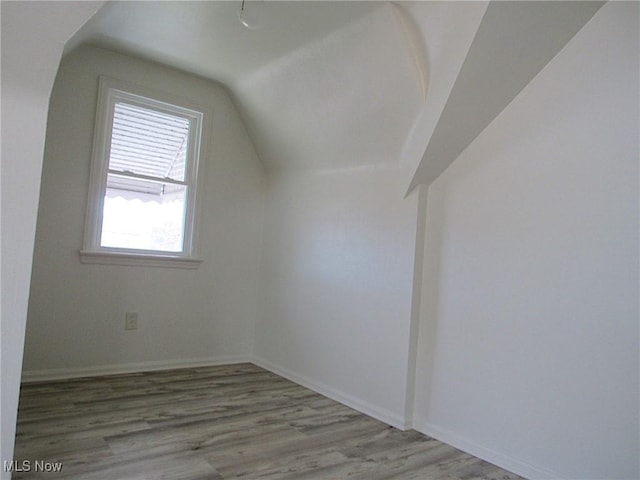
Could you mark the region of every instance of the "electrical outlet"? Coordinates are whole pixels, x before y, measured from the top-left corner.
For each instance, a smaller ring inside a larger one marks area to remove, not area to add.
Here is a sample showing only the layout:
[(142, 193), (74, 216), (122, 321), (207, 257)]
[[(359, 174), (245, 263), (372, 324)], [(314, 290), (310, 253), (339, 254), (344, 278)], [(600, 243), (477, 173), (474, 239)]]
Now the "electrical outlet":
[(125, 330), (134, 330), (138, 328), (138, 314), (135, 312), (126, 312), (125, 317)]

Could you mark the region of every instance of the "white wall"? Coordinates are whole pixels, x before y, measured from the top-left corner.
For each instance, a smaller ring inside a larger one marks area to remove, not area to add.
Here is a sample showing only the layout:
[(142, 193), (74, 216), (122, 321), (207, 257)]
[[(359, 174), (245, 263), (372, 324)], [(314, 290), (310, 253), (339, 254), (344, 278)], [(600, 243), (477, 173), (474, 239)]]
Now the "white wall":
[(427, 91), (424, 105), (419, 116), (406, 140), (400, 161), (407, 174), (407, 186), (411, 185), (416, 172), (453, 88), (458, 75), (489, 3), (488, 1), (416, 1), (410, 0), (399, 2), (400, 8), (406, 11), (410, 19), (407, 23), (412, 24), (419, 37), (418, 44), (422, 47), (420, 53), (428, 67)]
[[(526, 474), (573, 478), (637, 478), (638, 426), (638, 232), (638, 71), (637, 32), (638, 5), (610, 2), (430, 189), (416, 410), (420, 429)], [(39, 235), (35, 260), (27, 366), (36, 370), (186, 359), (248, 352), (250, 340), (242, 312), (255, 315), (255, 284), (258, 253), (251, 262), (244, 257), (259, 242), (259, 207), (262, 172), (225, 92), (216, 89), (214, 111), (228, 114), (233, 126), (213, 136), (223, 154), (216, 156), (215, 194), (203, 233), (212, 241), (201, 270), (189, 271), (80, 265), (76, 259), (81, 240), (91, 135), (76, 135), (91, 128), (95, 98), (75, 104), (81, 114), (65, 115), (75, 132), (51, 148), (58, 164), (45, 167), (41, 216), (48, 236)], [(365, 169), (328, 173), (309, 172), (273, 177), (267, 199), (265, 255), (255, 353), (261, 362), (397, 424), (404, 416), (417, 198), (398, 199), (405, 186), (393, 169)], [(2, 459), (11, 456), (30, 255), (48, 89), (45, 70), (53, 72), (60, 51), (55, 42), (20, 68), (34, 67), (6, 81), (5, 2), (3, 8), (3, 117), (10, 115), (14, 122), (3, 122), (2, 167)], [(120, 58), (112, 63), (124, 79), (176, 86), (178, 74)], [(11, 21), (21, 56), (29, 52), (26, 41), (47, 30), (46, 21), (37, 33)], [(124, 335), (122, 313), (132, 308), (140, 312), (141, 330)], [(84, 85), (76, 93), (87, 100), (90, 88)], [(191, 318), (190, 328), (174, 319)], [(176, 297), (165, 297), (178, 286)]]
[[(104, 2), (1, 2), (2, 64), (2, 126), (1, 213), (2, 225), (1, 273), (2, 293), (0, 313), (1, 325), (1, 418), (0, 461), (12, 460), (13, 451), (29, 286), (45, 130), (49, 95), (64, 43)], [(1, 471), (0, 478), (10, 478), (10, 473)]]
[(260, 317), (256, 326), (254, 353), (258, 363), (395, 425), (404, 425), (406, 380), (408, 359), (414, 250), (416, 234), (417, 194), (403, 201), (403, 177), (395, 167), (364, 167), (327, 172), (312, 171), (276, 174), (269, 179), (267, 199)]
[[(25, 349), (24, 369), (27, 377), (119, 370), (196, 362), (211, 362), (247, 359), (251, 351), (252, 329), (256, 317), (264, 173), (250, 140), (226, 90), (218, 84), (105, 50), (84, 48), (64, 58), (53, 90), (45, 151)], [(205, 261), (197, 270), (80, 264), (78, 254), (82, 241), (99, 73), (177, 96), (208, 107), (213, 111), (209, 151), (201, 161), (205, 168), (204, 208), (200, 226), (201, 256)], [(127, 311), (139, 312), (139, 328), (135, 331), (124, 331), (124, 316)]]
[(638, 456), (639, 448), (638, 239), (639, 79), (638, 28), (639, 4), (609, 2), (428, 190), (422, 323), (420, 327), (416, 405), (416, 423), (420, 430), (525, 475), (537, 478), (601, 479), (639, 479)]

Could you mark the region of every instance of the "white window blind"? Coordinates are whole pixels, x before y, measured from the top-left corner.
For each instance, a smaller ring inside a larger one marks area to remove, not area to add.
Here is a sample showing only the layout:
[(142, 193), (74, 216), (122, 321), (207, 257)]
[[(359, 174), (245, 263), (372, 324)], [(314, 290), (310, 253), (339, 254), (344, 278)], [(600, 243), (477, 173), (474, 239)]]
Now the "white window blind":
[(110, 79), (102, 79), (89, 204), (90, 208), (83, 252), (88, 259), (96, 258), (96, 254), (137, 255), (168, 258), (193, 258), (198, 155), (200, 146), (202, 113), (174, 104), (115, 87)]

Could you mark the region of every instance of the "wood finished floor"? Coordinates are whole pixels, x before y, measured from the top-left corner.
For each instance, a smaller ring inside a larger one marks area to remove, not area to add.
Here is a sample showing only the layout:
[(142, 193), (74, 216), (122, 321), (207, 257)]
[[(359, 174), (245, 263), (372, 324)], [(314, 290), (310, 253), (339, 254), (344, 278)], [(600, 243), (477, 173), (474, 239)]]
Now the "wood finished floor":
[[(403, 479), (463, 480), (476, 479), (516, 480), (517, 476), (414, 431), (402, 432), (251, 364), (235, 365), (98, 377), (23, 385), (20, 397), (15, 457), (17, 461), (30, 460), (31, 472), (14, 473), (13, 479), (52, 478), (93, 480), (142, 479), (214, 480), (234, 478), (272, 480), (313, 479), (343, 479), (360, 480)], [(35, 473), (35, 460), (64, 463), (61, 473)]]

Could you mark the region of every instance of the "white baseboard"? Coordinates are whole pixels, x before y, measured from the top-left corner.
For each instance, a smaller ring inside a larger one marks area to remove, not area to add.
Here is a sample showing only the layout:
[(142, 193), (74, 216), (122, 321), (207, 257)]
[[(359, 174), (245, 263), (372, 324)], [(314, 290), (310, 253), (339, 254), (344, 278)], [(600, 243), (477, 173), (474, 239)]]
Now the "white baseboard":
[(22, 376), (22, 383), (29, 383), (77, 378), (173, 369), (222, 365), (241, 363), (252, 363), (339, 402), (369, 416), (400, 429), (405, 430), (410, 427), (410, 423), (400, 415), (381, 408), (341, 391), (317, 381), (283, 368), (264, 359), (247, 356), (225, 356), (219, 357), (165, 360), (73, 368), (65, 368), (23, 371)]
[(251, 358), (248, 356), (234, 356), (223, 356), (203, 358), (176, 359), (170, 360), (153, 361), (75, 368), (66, 368), (23, 371), (22, 376), (22, 383), (28, 383), (86, 377), (128, 373), (134, 373), (147, 371), (168, 370), (179, 368), (185, 368), (211, 366), (241, 363), (251, 363)]
[(504, 469), (526, 478), (539, 480), (548, 479), (561, 479), (561, 476), (549, 472), (507, 455), (492, 450), (477, 444), (457, 434), (424, 421), (422, 422), (417, 421), (415, 429), (428, 436), (447, 444)]
[(356, 410), (392, 426), (404, 430), (412, 427), (422, 433), (526, 478), (539, 480), (546, 479), (557, 479), (561, 476), (543, 470), (522, 461), (479, 445), (453, 432), (419, 419), (412, 420), (377, 406), (310, 378), (287, 369), (261, 358), (240, 355), (216, 357), (165, 360), (76, 368), (69, 368), (23, 371), (21, 383), (26, 383), (128, 373), (233, 364), (240, 363), (252, 363)]
[(279, 366), (265, 359), (253, 357), (252, 363), (267, 370), (325, 396), (367, 415), (402, 430), (406, 430), (409, 426), (406, 421), (402, 416), (369, 403), (351, 395), (334, 388), (310, 378)]

